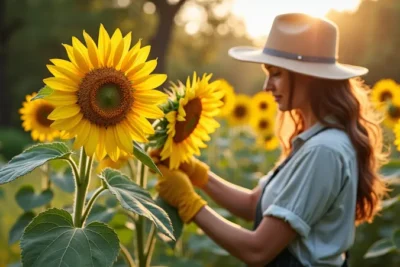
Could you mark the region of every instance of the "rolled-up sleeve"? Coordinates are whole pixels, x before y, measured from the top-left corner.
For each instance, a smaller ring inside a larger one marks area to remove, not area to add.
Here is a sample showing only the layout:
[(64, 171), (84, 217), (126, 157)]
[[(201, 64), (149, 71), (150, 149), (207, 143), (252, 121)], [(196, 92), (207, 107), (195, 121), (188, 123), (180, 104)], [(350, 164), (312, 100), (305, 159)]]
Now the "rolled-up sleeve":
[(281, 191), (277, 192), (272, 202), (263, 213), (264, 216), (271, 216), (280, 218), (289, 223), (294, 230), (302, 237), (307, 237), (313, 224), (324, 214), (325, 214), (334, 200), (340, 189), (342, 165), (343, 165), (340, 155), (333, 150), (324, 146), (316, 146), (304, 151), (301, 156), (296, 157), (296, 161), (292, 163), (290, 168), (283, 168), (276, 179), (284, 179), (286, 182)]

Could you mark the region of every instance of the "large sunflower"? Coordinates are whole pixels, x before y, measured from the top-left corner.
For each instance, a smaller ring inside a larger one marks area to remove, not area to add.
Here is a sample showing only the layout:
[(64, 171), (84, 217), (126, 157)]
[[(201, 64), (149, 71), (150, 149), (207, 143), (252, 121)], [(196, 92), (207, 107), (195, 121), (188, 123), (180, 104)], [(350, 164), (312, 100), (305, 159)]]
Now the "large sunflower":
[(26, 100), (23, 104), (23, 107), (19, 111), (23, 122), (22, 125), (25, 131), (31, 131), (31, 135), (33, 140), (38, 140), (41, 142), (48, 141), (52, 141), (60, 135), (59, 131), (50, 127), (53, 122), (47, 118), (49, 114), (53, 111), (55, 106), (42, 99), (31, 101), (32, 98), (36, 96), (36, 92), (31, 95), (27, 95)]
[(233, 109), (235, 105), (235, 95), (233, 87), (225, 80), (223, 79), (218, 80), (220, 81), (219, 90), (221, 90), (224, 94), (223, 98), (221, 100), (223, 103), (222, 108), (221, 106), (220, 116), (226, 116), (230, 114)]
[(107, 153), (113, 161), (117, 161), (123, 151), (126, 154), (132, 154), (133, 150), (132, 140), (140, 142), (148, 142), (147, 135), (154, 133), (154, 129), (147, 119), (156, 119), (165, 116), (158, 105), (166, 101), (167, 95), (153, 89), (161, 85), (167, 79), (165, 74), (149, 74), (156, 68), (157, 60), (146, 61), (150, 51), (150, 46), (141, 47), (141, 40), (131, 48), (131, 32), (124, 37), (118, 28), (111, 37), (101, 24), (99, 32), (98, 46), (87, 33), (83, 31), (86, 46), (76, 38), (72, 37), (72, 46), (64, 44), (70, 61), (55, 58), (50, 61), (54, 64), (46, 66), (55, 77), (44, 79), (44, 83), (55, 91), (46, 99), (57, 107), (50, 115), (49, 119), (54, 120), (52, 127), (64, 131), (67, 138), (75, 138), (74, 147), (78, 148), (83, 146), (89, 156), (95, 154), (100, 161)]
[(229, 125), (230, 124), (234, 126), (235, 126), (248, 124), (250, 120), (252, 112), (251, 105), (251, 99), (249, 96), (242, 94), (237, 94), (235, 100), (235, 105), (228, 118)]
[(378, 110), (382, 110), (395, 98), (399, 98), (400, 96), (400, 85), (398, 84), (394, 81), (390, 79), (384, 79), (379, 81), (373, 86), (371, 94), (371, 98), (372, 102)]
[(254, 113), (258, 114), (275, 115), (277, 110), (277, 105), (271, 93), (263, 91), (261, 91), (253, 96), (252, 99), (252, 106), (251, 104)]
[(186, 162), (194, 155), (200, 155), (200, 148), (206, 147), (205, 141), (210, 140), (209, 134), (215, 131), (220, 125), (214, 118), (220, 111), (220, 107), (224, 104), (220, 100), (223, 96), (222, 92), (218, 90), (219, 81), (209, 82), (211, 75), (204, 74), (200, 80), (194, 72), (192, 83), (188, 76), (185, 87), (182, 83), (172, 86), (171, 103), (176, 103), (171, 105), (175, 107), (166, 114), (164, 123), (158, 124), (166, 126), (166, 137), (160, 155), (162, 160), (169, 159), (169, 166), (172, 170), (178, 168), (181, 163)]

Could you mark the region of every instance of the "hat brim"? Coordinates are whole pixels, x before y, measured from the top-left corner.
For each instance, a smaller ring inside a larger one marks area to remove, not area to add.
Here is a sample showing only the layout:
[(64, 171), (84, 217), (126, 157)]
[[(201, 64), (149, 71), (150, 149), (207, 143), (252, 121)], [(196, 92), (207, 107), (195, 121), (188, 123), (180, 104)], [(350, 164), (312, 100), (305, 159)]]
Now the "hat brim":
[(227, 53), (233, 58), (241, 61), (271, 65), (279, 67), (298, 73), (304, 74), (310, 76), (321, 78), (337, 80), (342, 80), (364, 75), (368, 73), (368, 69), (363, 67), (338, 63), (320, 63), (308, 62), (283, 58), (281, 57), (273, 56), (263, 53), (262, 49), (251, 47), (233, 47)]

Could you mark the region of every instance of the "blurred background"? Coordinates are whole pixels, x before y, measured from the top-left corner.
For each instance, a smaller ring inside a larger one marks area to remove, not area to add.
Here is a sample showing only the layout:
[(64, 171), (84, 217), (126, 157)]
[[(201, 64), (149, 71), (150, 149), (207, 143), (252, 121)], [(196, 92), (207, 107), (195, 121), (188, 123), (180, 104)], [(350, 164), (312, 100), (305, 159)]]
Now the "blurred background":
[[(151, 45), (151, 58), (158, 58), (157, 73), (167, 73), (170, 81), (184, 80), (195, 71), (200, 74), (212, 72), (215, 79), (223, 78), (233, 87), (236, 94), (253, 95), (262, 89), (264, 77), (259, 65), (236, 62), (226, 54), (230, 47), (241, 45), (263, 46), (273, 19), (278, 14), (288, 12), (304, 12), (314, 16), (327, 17), (340, 25), (340, 48), (339, 57), (341, 62), (367, 67), (371, 71), (363, 79), (372, 87), (378, 80), (389, 79), (400, 82), (399, 64), (400, 60), (400, 0), (220, 0), (0, 0), (0, 158), (3, 163), (22, 151), (26, 146), (33, 143), (29, 134), (23, 131), (18, 111), (27, 94), (38, 91), (43, 85), (42, 79), (51, 76), (46, 67), (52, 58), (67, 58), (62, 43), (71, 44), (72, 35), (83, 41), (82, 31), (86, 30), (96, 41), (100, 23), (110, 32), (119, 27), (124, 35), (131, 31), (133, 43), (140, 38), (144, 45)], [(241, 131), (228, 132), (221, 129), (208, 149), (202, 156), (222, 177), (229, 177), (230, 181), (249, 187), (254, 186), (258, 177), (269, 170), (278, 153), (252, 149), (248, 144), (253, 144), (254, 140)], [(241, 266), (241, 264), (199, 232), (193, 224), (185, 228), (183, 240), (175, 251), (161, 244), (157, 246), (155, 263), (171, 266)], [(364, 259), (367, 249), (377, 240), (390, 235), (400, 224), (398, 205), (369, 225), (363, 225), (358, 228), (356, 243), (351, 252), (352, 266), (400, 266), (400, 253), (393, 252), (377, 258)], [(26, 183), (34, 183), (34, 174), (24, 180), (4, 186), (0, 193), (0, 267), (18, 261), (19, 249), (18, 244), (9, 245), (8, 234), (17, 217), (23, 212), (14, 202), (14, 195), (19, 185)], [(225, 216), (244, 226), (249, 226), (246, 222), (231, 218), (229, 214), (219, 211)], [(389, 146), (393, 143), (393, 137), (388, 130), (387, 139)], [(239, 141), (232, 145), (233, 138)], [(392, 157), (397, 159), (397, 154), (393, 153)]]

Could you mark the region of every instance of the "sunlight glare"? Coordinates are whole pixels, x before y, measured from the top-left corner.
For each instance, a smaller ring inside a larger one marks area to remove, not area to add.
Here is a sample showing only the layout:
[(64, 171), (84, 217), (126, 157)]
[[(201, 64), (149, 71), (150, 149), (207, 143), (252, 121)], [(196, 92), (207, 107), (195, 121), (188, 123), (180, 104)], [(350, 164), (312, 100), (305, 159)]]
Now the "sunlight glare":
[(301, 0), (303, 1), (295, 0), (282, 0), (278, 1), (266, 0), (252, 0), (250, 5), (248, 0), (234, 0), (232, 11), (233, 14), (243, 19), (245, 23), (247, 32), (250, 38), (254, 39), (266, 36), (272, 24), (274, 17), (279, 14), (294, 12), (306, 13), (318, 17), (323, 17), (332, 9), (340, 12), (347, 11), (352, 12), (356, 11), (361, 1), (362, 0)]

